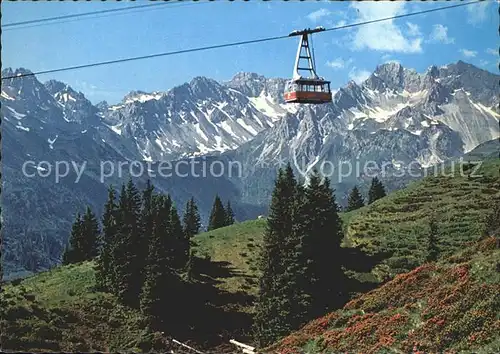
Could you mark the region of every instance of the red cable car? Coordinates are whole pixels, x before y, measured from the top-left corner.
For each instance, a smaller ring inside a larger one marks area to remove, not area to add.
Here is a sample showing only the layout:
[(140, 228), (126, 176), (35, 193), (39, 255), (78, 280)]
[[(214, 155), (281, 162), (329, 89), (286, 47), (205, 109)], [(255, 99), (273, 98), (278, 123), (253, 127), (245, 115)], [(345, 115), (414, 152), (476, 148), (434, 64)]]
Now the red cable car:
[[(287, 103), (299, 103), (320, 104), (332, 102), (332, 97), (330, 87), (330, 81), (327, 81), (317, 75), (314, 60), (314, 51), (312, 45), (312, 39), (309, 41), (308, 35), (316, 32), (324, 31), (324, 27), (318, 27), (314, 29), (307, 29), (300, 31), (293, 31), (288, 36), (301, 36), (298, 49), (294, 68), (293, 79), (287, 82), (284, 94), (284, 98)], [(307, 60), (307, 67), (299, 67), (301, 58)], [(309, 71), (310, 77), (303, 77), (298, 71)]]

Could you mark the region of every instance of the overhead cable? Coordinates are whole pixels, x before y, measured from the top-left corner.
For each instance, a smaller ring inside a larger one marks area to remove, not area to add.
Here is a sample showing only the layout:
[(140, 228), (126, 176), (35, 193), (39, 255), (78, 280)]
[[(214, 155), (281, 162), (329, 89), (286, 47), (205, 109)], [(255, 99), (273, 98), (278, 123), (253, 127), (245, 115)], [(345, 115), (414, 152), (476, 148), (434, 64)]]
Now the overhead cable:
[[(72, 70), (113, 64), (140, 60), (181, 54), (229, 47), (277, 40), (291, 37), (288, 35), (278, 36), (230, 43), (180, 50), (160, 53), (112, 60), (86, 64), (77, 65), (54, 69), (40, 71), (31, 73), (27, 73), (4, 77), (1, 80), (5, 80), (24, 77)], [(480, 3), (485, 0), (478, 0), (464, 3), (415, 12), (372, 20), (339, 26), (326, 29), (322, 32), (338, 30), (371, 24), (373, 23), (392, 20), (407, 17), (433, 12), (445, 10)]]

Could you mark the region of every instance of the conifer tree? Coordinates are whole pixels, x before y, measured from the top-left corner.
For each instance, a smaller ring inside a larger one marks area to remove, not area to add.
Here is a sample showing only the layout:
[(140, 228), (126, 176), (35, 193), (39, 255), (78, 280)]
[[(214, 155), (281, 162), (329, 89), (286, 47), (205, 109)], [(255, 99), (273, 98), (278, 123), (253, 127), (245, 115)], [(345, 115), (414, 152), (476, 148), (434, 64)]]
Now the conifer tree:
[(116, 236), (117, 227), (116, 220), (116, 203), (115, 205), (116, 192), (111, 184), (108, 190), (108, 199), (105, 205), (102, 221), (103, 226), (101, 236), (101, 251), (97, 262), (96, 273), (96, 283), (101, 290), (112, 291), (114, 284), (114, 279), (113, 275), (114, 273), (112, 253)]
[(225, 226), (226, 222), (226, 212), (224, 208), (221, 200), (219, 196), (217, 195), (216, 195), (210, 215), (207, 232), (208, 231), (214, 230), (216, 229)]
[(350, 211), (358, 209), (364, 206), (364, 200), (359, 191), (357, 187), (358, 186), (354, 186), (350, 193), (348, 198), (348, 202), (347, 211)]
[[(284, 299), (280, 300), (286, 305), (288, 311), (283, 311), (287, 323), (292, 330), (300, 327), (306, 320), (311, 309), (312, 302), (310, 282), (308, 268), (310, 260), (308, 257), (307, 247), (311, 245), (305, 242), (309, 232), (310, 222), (309, 218), (311, 213), (308, 207), (306, 192), (305, 188), (301, 185), (297, 185), (294, 199), (291, 210), (292, 222), (292, 231), (283, 244), (282, 266), (284, 270), (284, 284), (283, 291)], [(314, 180), (309, 182), (314, 184)]]
[(67, 264), (76, 263), (80, 262), (84, 260), (84, 255), (82, 247), (83, 231), (82, 225), (83, 221), (80, 213), (77, 213), (75, 220), (72, 226), (72, 229), (69, 241), (69, 245), (66, 249), (63, 255), (63, 264)]
[(429, 230), (427, 238), (427, 247), (426, 262), (434, 262), (438, 259), (439, 253), (439, 249), (438, 244), (439, 240), (438, 228), (435, 217), (434, 215), (431, 215), (429, 222)]
[(330, 182), (328, 178), (324, 178), (322, 182), (317, 188), (317, 193), (311, 186), (306, 189), (307, 203), (311, 205), (311, 210), (315, 210), (313, 218), (313, 222), (309, 231), (308, 239), (310, 244), (312, 263), (309, 264), (312, 274), (308, 274), (308, 278), (314, 277), (315, 282), (310, 282), (312, 285), (311, 295), (313, 300), (309, 319), (320, 316), (331, 310), (338, 305), (339, 297), (342, 293), (342, 279), (341, 242), (343, 238), (342, 225), (341, 220), (338, 214), (339, 208), (335, 199), (334, 191), (330, 186)]
[(176, 208), (172, 204), (170, 211), (170, 215), (168, 227), (168, 231), (172, 246), (171, 249), (171, 262), (170, 267), (177, 269), (181, 269), (185, 267), (187, 263), (189, 257), (189, 253), (190, 245), (189, 240), (185, 238), (185, 236), (181, 222)]
[(173, 272), (170, 266), (171, 262), (170, 258), (172, 251), (172, 241), (168, 234), (169, 228), (168, 226), (171, 213), (171, 203), (170, 199), (160, 195), (152, 197), (154, 227), (150, 238), (146, 268), (146, 274), (140, 297), (140, 308), (148, 322), (148, 326), (153, 328), (158, 327), (163, 327), (165, 319), (171, 318), (170, 314), (166, 314), (168, 302), (173, 300), (171, 290), (173, 278)]
[(384, 187), (381, 181), (376, 177), (375, 176), (372, 180), (371, 186), (369, 190), (368, 197), (368, 204), (371, 204), (377, 200), (386, 196), (386, 192)]
[(328, 178), (321, 179), (316, 170), (314, 170), (304, 191), (298, 194), (298, 198), (294, 219), (294, 234), (300, 234), (299, 261), (297, 281), (296, 293), (300, 293), (303, 308), (298, 312), (295, 326), (300, 326), (306, 321), (320, 316), (336, 306), (340, 299), (342, 276), (340, 256), (341, 250), (340, 246), (343, 235), (341, 221), (338, 215), (339, 208), (335, 201), (335, 197)]
[(284, 295), (289, 293), (289, 289), (285, 289), (287, 280), (287, 274), (285, 274), (286, 261), (289, 257), (286, 251), (290, 247), (283, 247), (287, 242), (287, 238), (292, 234), (293, 224), (292, 216), (297, 184), (289, 163), (287, 168), (279, 170), (271, 200), (270, 211), (267, 222), (259, 264), (261, 275), (259, 283), (259, 291), (257, 301), (254, 325), (255, 337), (260, 346), (266, 346), (290, 331), (292, 327), (287, 321), (291, 316), (291, 304)]
[[(151, 234), (153, 227), (153, 207), (152, 202), (154, 190), (154, 186), (151, 183), (149, 179), (147, 181), (146, 187), (142, 194), (142, 201), (141, 218), (142, 228), (143, 226), (144, 239), (148, 240), (147, 239)], [(145, 251), (146, 258), (149, 251), (147, 247)]]
[(142, 201), (138, 190), (130, 179), (126, 187), (122, 186), (122, 193), (119, 200), (119, 224), (116, 246), (114, 249), (113, 256), (115, 263), (116, 290), (118, 298), (125, 304), (131, 306), (137, 306), (140, 292), (142, 287), (144, 259), (141, 259), (141, 246), (143, 245), (142, 234), (142, 230), (140, 221)]
[(185, 237), (189, 240), (195, 235), (199, 233), (201, 226), (201, 221), (197, 205), (192, 197), (186, 204), (186, 206), (183, 218), (183, 225)]
[(225, 209), (226, 219), (225, 226), (228, 226), (234, 224), (234, 213), (231, 207), (230, 201), (228, 201)]
[(153, 203), (154, 187), (148, 178), (146, 186), (142, 193), (142, 205), (140, 217), (140, 248), (137, 250), (138, 254), (138, 261), (141, 267), (145, 267), (149, 251), (148, 246), (151, 235), (153, 231), (154, 218)]
[(123, 184), (120, 192), (117, 211), (117, 226), (114, 247), (112, 248), (113, 270), (114, 284), (113, 292), (123, 303), (126, 299), (126, 295), (128, 291), (131, 276), (130, 271), (132, 259), (132, 252), (130, 238), (131, 235), (129, 223), (127, 220), (127, 214), (128, 200), (126, 186)]
[(99, 224), (95, 215), (88, 206), (84, 215), (83, 215), (81, 227), (82, 227), (82, 239), (80, 244), (81, 250), (83, 256), (83, 260), (88, 260), (92, 259), (96, 257), (98, 253), (98, 243), (100, 232), (99, 228)]

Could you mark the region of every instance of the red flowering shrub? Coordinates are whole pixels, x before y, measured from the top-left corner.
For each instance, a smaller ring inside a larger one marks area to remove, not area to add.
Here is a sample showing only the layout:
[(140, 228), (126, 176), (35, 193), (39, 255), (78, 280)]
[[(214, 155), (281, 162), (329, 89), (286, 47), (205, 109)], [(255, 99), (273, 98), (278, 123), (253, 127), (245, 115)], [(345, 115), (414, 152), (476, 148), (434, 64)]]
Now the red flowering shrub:
[(448, 262), (423, 265), (406, 274), (401, 274), (382, 286), (348, 302), (343, 309), (311, 322), (302, 329), (279, 343), (275, 348), (291, 350), (286, 352), (281, 352), (276, 349), (265, 353), (300, 353), (305, 344), (312, 340), (321, 343), (321, 347), (333, 352), (377, 353), (396, 350), (406, 353), (431, 353), (438, 352), (453, 353), (463, 350), (474, 350), (491, 342), (500, 330), (500, 320), (496, 317), (500, 306), (500, 285), (497, 277), (492, 281), (484, 282), (490, 274), (495, 274), (496, 259), (500, 257), (494, 238), (488, 238), (462, 252), (461, 255), (468, 254), (466, 263), (456, 263), (457, 258), (450, 257)]

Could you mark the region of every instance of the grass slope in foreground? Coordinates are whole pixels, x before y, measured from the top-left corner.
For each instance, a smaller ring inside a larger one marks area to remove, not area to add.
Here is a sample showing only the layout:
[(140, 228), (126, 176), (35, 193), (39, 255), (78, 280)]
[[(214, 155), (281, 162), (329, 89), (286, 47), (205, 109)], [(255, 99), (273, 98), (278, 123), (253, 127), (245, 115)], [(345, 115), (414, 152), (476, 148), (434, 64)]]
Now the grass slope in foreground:
[(500, 317), (498, 313), (500, 306), (500, 278), (499, 267), (500, 251), (497, 247), (496, 238), (490, 237), (482, 241), (468, 246), (465, 250), (437, 263), (425, 264), (408, 273), (399, 275), (379, 288), (352, 300), (341, 309), (309, 323), (300, 330), (285, 338), (276, 344), (262, 351), (262, 353), (284, 354), (301, 353), (335, 353), (340, 352), (385, 353), (392, 352), (413, 353), (444, 352), (450, 353), (461, 351), (477, 353), (491, 353), (500, 351)]
[(4, 285), (0, 297), (1, 351), (52, 352), (56, 351), (76, 352), (131, 350), (135, 351), (146, 350), (153, 344), (158, 348), (166, 349), (170, 345), (158, 332), (151, 336), (143, 334), (144, 325), (138, 311), (120, 305), (112, 295), (94, 291), (95, 279), (94, 262), (86, 262), (81, 264), (59, 267), (47, 272), (41, 273), (21, 281), (17, 284)]

